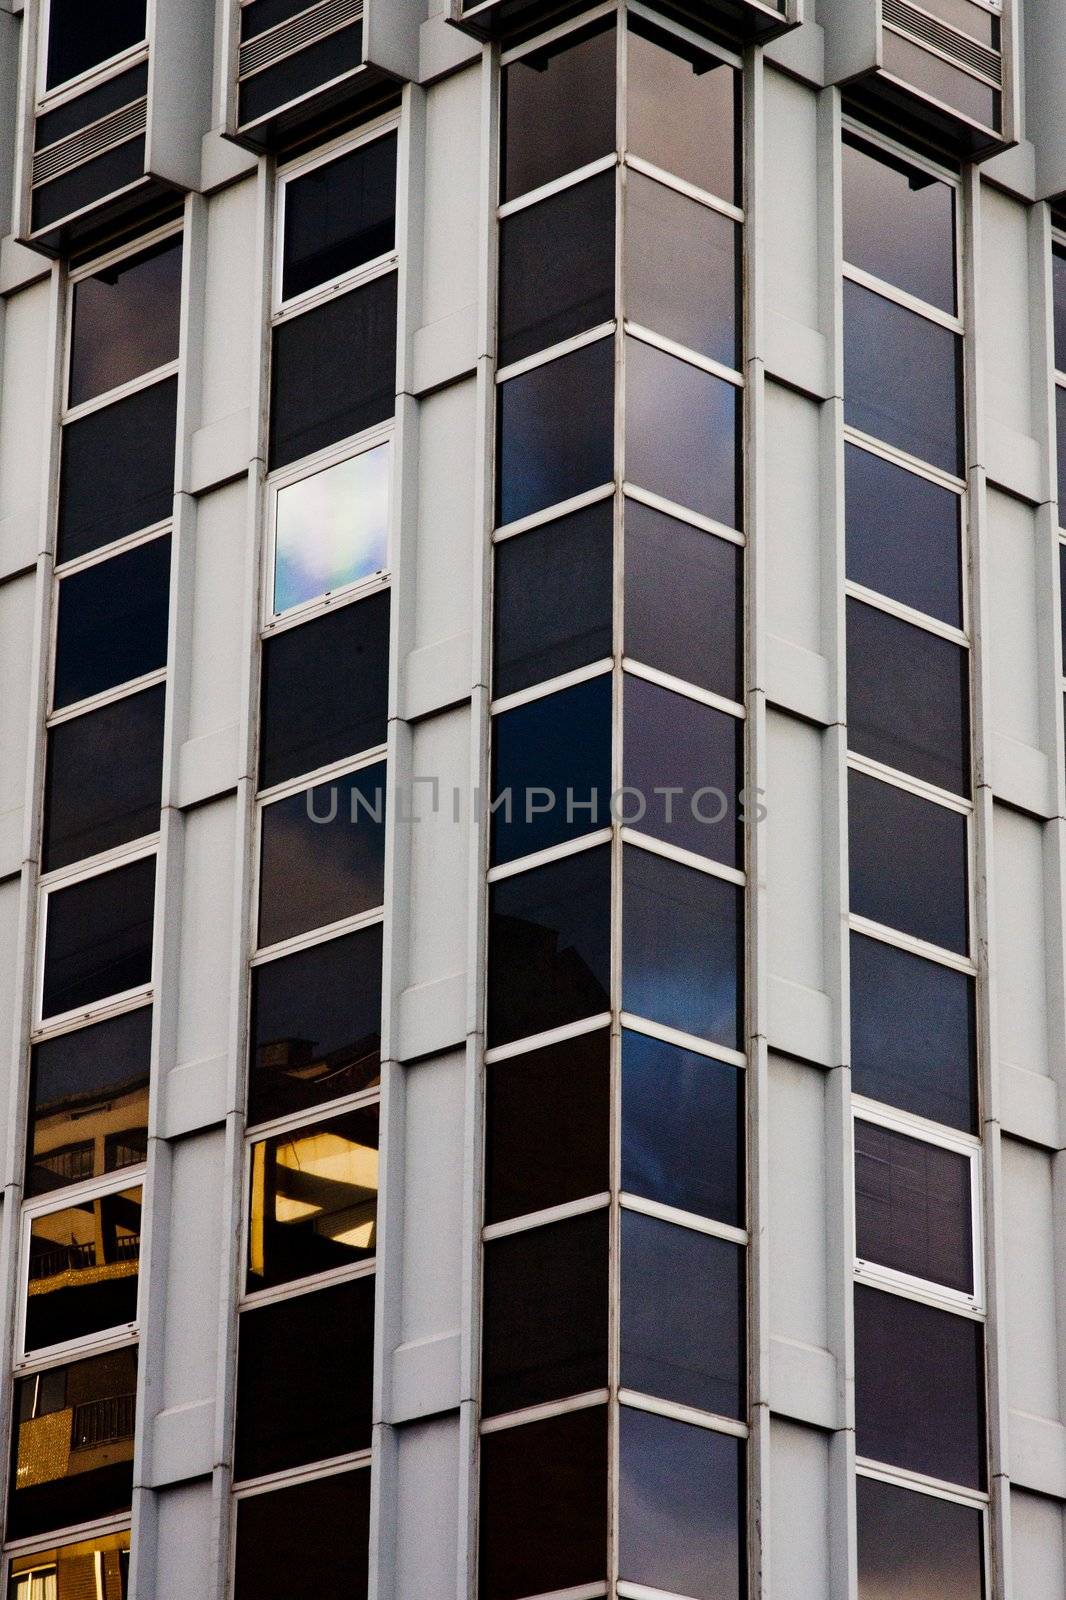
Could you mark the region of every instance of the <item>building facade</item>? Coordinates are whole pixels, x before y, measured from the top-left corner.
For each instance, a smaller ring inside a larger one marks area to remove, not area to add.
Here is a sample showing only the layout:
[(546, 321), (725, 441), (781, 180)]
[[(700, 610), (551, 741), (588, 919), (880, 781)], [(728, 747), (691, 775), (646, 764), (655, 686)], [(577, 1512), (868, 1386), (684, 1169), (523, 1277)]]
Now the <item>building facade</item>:
[(1066, 12), (1051, 0), (341, 0), (0, 0), (0, 1551), (6, 1600), (271, 1600), (301, 1592), (360, 1600), (1066, 1600), (1066, 487)]

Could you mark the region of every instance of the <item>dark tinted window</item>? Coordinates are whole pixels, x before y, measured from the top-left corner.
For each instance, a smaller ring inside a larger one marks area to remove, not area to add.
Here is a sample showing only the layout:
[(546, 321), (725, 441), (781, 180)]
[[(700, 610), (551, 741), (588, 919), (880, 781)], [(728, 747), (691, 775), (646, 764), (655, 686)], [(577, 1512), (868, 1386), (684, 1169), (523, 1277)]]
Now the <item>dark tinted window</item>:
[(744, 1088), (742, 1075), (732, 1066), (632, 1031), (623, 1032), (621, 1082), (621, 1187), (625, 1192), (738, 1227), (744, 1224), (744, 1175), (743, 1156)]
[(46, 87), (51, 88), (78, 76), (142, 41), (146, 30), (146, 0), (110, 0), (106, 6), (86, 8), (83, 0), (50, 0), (49, 12)]
[(484, 1435), (480, 1442), (481, 1472), (479, 1589), (481, 1600), (513, 1600), (604, 1580), (607, 1572), (607, 1408), (598, 1406)]
[(388, 273), (281, 324), (274, 329), (271, 386), (270, 466), (275, 469), (355, 434), (394, 415), (396, 385), (396, 274)]
[(96, 122), (116, 110), (127, 106), (146, 95), (148, 82), (148, 62), (143, 60), (119, 72), (99, 80), (90, 88), (83, 87), (70, 99), (62, 100), (50, 110), (34, 117), (34, 150), (39, 151)]
[(337, 1474), (239, 1500), (236, 1509), (236, 1558), (234, 1588), (235, 1600), (291, 1600), (294, 1573), (309, 1593), (322, 1597), (343, 1595), (346, 1600), (364, 1600), (368, 1592), (368, 1565), (370, 1514), (370, 1470), (365, 1469)]
[(857, 1120), (855, 1130), (856, 1253), (860, 1258), (970, 1294), (974, 1287), (971, 1188), (971, 1163), (967, 1156), (874, 1124)]
[(131, 1163), (146, 1148), (152, 1009), (144, 1006), (83, 1029), (62, 1034), (33, 1047), (31, 1060), (30, 1125), (26, 1183), (28, 1195), (41, 1194)]
[(1058, 370), (1066, 372), (1066, 249), (1056, 247), (1052, 254), (1052, 269), (1054, 320), (1054, 355), (1055, 365)]
[(240, 1315), (234, 1472), (237, 1479), (252, 1478), (370, 1446), (375, 1279), (372, 1275), (277, 1302)]
[(1057, 386), (1055, 390), (1056, 408), (1056, 439), (1059, 494), (1059, 508), (1058, 515), (1060, 527), (1066, 527), (1066, 389)]
[(859, 1286), (855, 1292), (856, 1395), (856, 1449), (860, 1456), (973, 1488), (983, 1488), (986, 1482), (982, 1324), (906, 1298)]
[(62, 431), (62, 449), (57, 559), (65, 562), (169, 518), (173, 506), (177, 379), (167, 379), (68, 424)]
[(637, 21), (628, 30), (628, 114), (627, 149), (650, 163), (724, 199), (739, 202), (737, 73), (730, 67), (696, 49), (687, 51), (681, 40)]
[(179, 351), (180, 301), (182, 265), (182, 235), (167, 239), (141, 254), (118, 262), (78, 281), (73, 289), (69, 395), (69, 405), (75, 406), (176, 359)]
[(625, 652), (629, 657), (736, 701), (740, 699), (740, 614), (743, 549), (628, 498), (625, 503)]
[(136, 1320), (141, 1223), (141, 1191), (139, 1187), (89, 1200), (63, 1210), (33, 1217), (30, 1228), (26, 1291), (25, 1350), (29, 1352), (123, 1326)]
[(492, 884), (490, 894), (488, 1010), (488, 1041), (490, 1046), (525, 1037), (610, 1009), (610, 849), (602, 846)]
[(1066, 675), (1066, 544), (1060, 543), (1059, 548), (1060, 615), (1060, 670)]
[(855, 446), (845, 445), (847, 576), (853, 581), (954, 626), (962, 626), (962, 594), (960, 544), (961, 500), (955, 493)]
[(536, 353), (615, 316), (615, 171), (610, 170), (505, 217), (500, 226), (500, 273), (498, 323), (498, 361), (501, 366)]
[[(8, 1600), (37, 1600), (42, 1582), (44, 1595), (64, 1600), (68, 1594), (102, 1592), (105, 1597), (116, 1596), (118, 1600), (125, 1600), (131, 1537), (129, 1530), (112, 1533), (95, 1533), (68, 1543), (59, 1534), (59, 1542), (50, 1549), (37, 1549), (28, 1554), (12, 1556), (9, 1569)], [(65, 1585), (64, 1589), (51, 1590), (47, 1584), (53, 1575)]]
[(627, 174), (626, 202), (625, 293), (627, 316), (636, 323), (730, 367), (739, 366), (739, 278), (740, 226), (731, 219), (633, 170)]
[(482, 1405), (486, 1415), (501, 1414), (607, 1386), (609, 1213), (604, 1209), (574, 1218), (492, 1239), (484, 1245)]
[(380, 1073), (382, 933), (379, 925), (310, 948), (252, 969), (251, 1050), (248, 1115), (252, 1125), (355, 1093), (377, 1083)]
[(132, 1491), (137, 1361), (137, 1347), (127, 1347), (18, 1380), (15, 1385), (12, 1471), (9, 1482), (8, 1537), (19, 1538), (95, 1520), (130, 1508)]
[(607, 674), (500, 714), (493, 719), (492, 799), (499, 803), (492, 816), (492, 862), (503, 863), (561, 843), (609, 824), (611, 815), (612, 677)]
[(608, 500), (498, 544), (495, 549), (494, 620), (494, 688), (501, 697), (610, 655), (612, 644), (613, 502)]
[(166, 666), (171, 542), (168, 534), (64, 578), (59, 585), (53, 695), (56, 710)]
[(48, 894), (42, 1014), (45, 1018), (90, 1006), (106, 998), (148, 983), (151, 978), (155, 867), (153, 855)]
[(983, 1520), (979, 1509), (913, 1491), (860, 1475), (857, 1481), (858, 1541), (858, 1600), (880, 1600), (887, 1594), (895, 1600), (927, 1600), (930, 1595), (942, 1600), (983, 1600)]
[(742, 1419), (745, 1414), (745, 1279), (743, 1250), (736, 1244), (626, 1209), (621, 1218), (621, 1383), (624, 1388), (714, 1413)]
[(608, 1032), (602, 1030), (489, 1065), (486, 1069), (486, 1222), (500, 1221), (607, 1191), (610, 1181), (610, 1044)]
[(325, 614), (300, 627), (284, 630), (266, 641), (263, 646), (260, 721), (260, 785), (266, 788), (385, 743), (387, 731), (390, 593), (384, 592)]
[(376, 1249), (378, 1176), (378, 1107), (372, 1106), (264, 1140), (252, 1146), (246, 1288), (250, 1292), (373, 1258)]
[(969, 715), (969, 656), (962, 647), (855, 599), (847, 602), (847, 643), (848, 745), (851, 750), (945, 789), (967, 796), (970, 791)]
[(140, 182), (145, 176), (146, 138), (142, 135), (112, 147), (103, 154), (74, 167), (51, 181), (37, 186), (33, 192), (31, 208), (33, 229), (45, 228), (89, 206), (97, 204), (129, 185)]
[(734, 866), (740, 865), (741, 839), (738, 824), (743, 725), (738, 718), (627, 673), (624, 679), (624, 782), (627, 794), (619, 797), (617, 810), (638, 829), (668, 843)]
[(855, 1093), (966, 1131), (976, 1131), (976, 1043), (973, 981), (967, 975), (855, 933), (851, 937), (851, 976), (850, 989), (852, 1080)]
[(614, 473), (614, 339), (606, 338), (508, 380), (498, 389), (497, 522), (502, 526), (613, 480)]
[(376, 764), (265, 806), (262, 814), (259, 915), (259, 943), (264, 947), (377, 907), (384, 901), (385, 763)]
[(968, 952), (967, 829), (965, 816), (889, 784), (854, 771), (849, 773), (850, 904), (852, 912), (964, 955)]
[(626, 339), (626, 481), (729, 527), (739, 527), (740, 392), (733, 384), (636, 339)]
[(503, 200), (526, 193), (614, 151), (616, 144), (615, 115), (615, 31), (600, 28), (574, 42), (572, 35), (555, 48), (535, 52), (506, 67), (503, 74)]
[(44, 823), (43, 870), (53, 870), (158, 831), (160, 817), (165, 687), (161, 685), (114, 702), (86, 715), (58, 724), (49, 731)]
[(288, 300), (392, 251), (395, 242), (396, 134), (392, 133), (359, 147), (286, 183), (284, 192), (283, 299)]
[(624, 1406), (620, 1413), (619, 1480), (619, 1576), (624, 1580), (658, 1592), (682, 1594), (694, 1600), (719, 1600), (743, 1594), (745, 1589), (744, 1480), (744, 1444), (733, 1437)]
[(953, 187), (891, 157), (845, 138), (842, 149), (844, 257), (851, 264), (953, 315), (956, 309), (955, 205)]
[(963, 472), (960, 338), (956, 334), (858, 284), (844, 282), (845, 422), (858, 430), (958, 476)]
[(360, 21), (346, 27), (338, 28), (284, 56), (272, 66), (254, 74), (240, 85), (238, 120), (243, 124), (256, 121), (363, 65), (363, 29)]
[(734, 1048), (742, 1047), (741, 956), (742, 947), (741, 892), (733, 883), (630, 846), (623, 855), (623, 1004), (625, 1011)]

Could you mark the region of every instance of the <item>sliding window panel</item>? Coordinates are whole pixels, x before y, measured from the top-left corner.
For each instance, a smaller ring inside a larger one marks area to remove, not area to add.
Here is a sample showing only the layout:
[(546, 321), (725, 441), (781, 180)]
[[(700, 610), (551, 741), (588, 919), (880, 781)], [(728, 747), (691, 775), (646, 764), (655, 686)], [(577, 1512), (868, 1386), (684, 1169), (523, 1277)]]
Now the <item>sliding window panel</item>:
[(964, 956), (969, 952), (967, 816), (893, 785), (851, 770), (849, 780), (850, 899), (852, 912)]
[(286, 301), (315, 289), (390, 253), (395, 247), (396, 172), (398, 137), (393, 131), (295, 176), (284, 183), (284, 219), (282, 229), (282, 298)]
[(963, 426), (961, 338), (955, 333), (856, 283), (844, 281), (844, 312), (845, 422), (856, 429), (957, 477), (964, 471), (962, 435)]
[(927, 1600), (930, 1595), (942, 1600), (984, 1600), (984, 1533), (982, 1513), (978, 1508), (907, 1489), (899, 1485), (861, 1475), (857, 1479), (858, 1600), (880, 1600), (888, 1594), (895, 1600)]
[(842, 143), (843, 199), (843, 246), (845, 261), (952, 316), (957, 312), (955, 188), (880, 149), (876, 150), (849, 136)]
[(613, 318), (615, 306), (615, 171), (611, 169), (506, 216), (500, 223), (500, 266), (497, 361), (501, 367), (537, 353)]
[(730, 528), (739, 528), (741, 520), (741, 393), (736, 385), (634, 337), (626, 339), (626, 482)]
[(728, 202), (740, 205), (740, 101), (739, 74), (732, 66), (640, 18), (633, 17), (627, 32), (627, 150), (648, 163)]
[(497, 391), (497, 524), (508, 524), (611, 482), (614, 477), (615, 340), (606, 337), (507, 380)]
[(138, 1187), (87, 1199), (61, 1210), (37, 1214), (31, 1217), (24, 1289), (26, 1300), (24, 1349), (29, 1352), (123, 1328), (137, 1319), (142, 1190)]
[(736, 221), (638, 172), (627, 173), (624, 272), (626, 318), (697, 353), (734, 369), (740, 366), (740, 269), (742, 229)]
[(961, 552), (961, 500), (958, 494), (856, 445), (845, 445), (846, 500), (846, 575), (852, 581), (957, 628), (963, 626), (963, 582)]
[(532, 191), (613, 152), (616, 145), (616, 35), (610, 21), (578, 35), (569, 35), (556, 46), (526, 55), (503, 69), (503, 168), (501, 176), (502, 198), (505, 202)]
[(162, 240), (145, 252), (123, 259), (75, 282), (72, 294), (68, 404), (73, 407), (178, 359), (183, 243), (181, 234)]

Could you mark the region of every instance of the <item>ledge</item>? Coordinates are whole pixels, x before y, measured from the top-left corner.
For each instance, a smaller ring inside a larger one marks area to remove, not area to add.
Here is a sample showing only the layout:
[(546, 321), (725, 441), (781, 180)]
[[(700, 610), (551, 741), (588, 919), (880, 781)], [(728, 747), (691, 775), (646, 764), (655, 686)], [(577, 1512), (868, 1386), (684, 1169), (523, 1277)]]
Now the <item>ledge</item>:
[(477, 307), (470, 304), (417, 329), (413, 336), (411, 351), (411, 390), (418, 397), (475, 374), (478, 359), (477, 342)]
[(822, 333), (768, 308), (765, 316), (764, 349), (762, 353), (767, 377), (783, 385), (820, 401), (832, 398), (827, 342)]
[(238, 747), (239, 724), (231, 723), (220, 729), (186, 742), (181, 747), (178, 768), (175, 805), (183, 810), (230, 793), (236, 789), (241, 774)]
[(250, 442), (251, 414), (247, 407), (197, 429), (191, 436), (188, 459), (189, 491), (195, 497), (246, 476), (255, 448)]
[(998, 1075), (1001, 1129), (1004, 1133), (1051, 1151), (1062, 1149), (1061, 1141), (1058, 1086), (1051, 1077), (1009, 1063), (1001, 1063)]
[(1035, 816), (1046, 819), (1054, 815), (1055, 801), (1053, 797), (1047, 758), (1044, 752), (995, 730), (992, 735), (990, 784), (994, 797)]
[(985, 416), (985, 442), (983, 452), (987, 476), (990, 484), (1034, 505), (1044, 503), (1049, 497), (1045, 487), (1042, 452), (1036, 440), (1004, 426), (993, 416)]
[(764, 690), (768, 704), (785, 709), (821, 726), (830, 726), (835, 721), (831, 689), (830, 666), (826, 657), (774, 634), (768, 634), (766, 639), (765, 678)]
[(225, 1055), (184, 1063), (173, 1067), (163, 1075), (164, 1097), (161, 1121), (161, 1136), (166, 1139), (177, 1139), (195, 1131), (225, 1122), (229, 1062)]
[(461, 1342), (459, 1332), (454, 1332), (401, 1345), (393, 1351), (391, 1365), (391, 1414), (385, 1420), (391, 1424), (411, 1422), (459, 1408), (461, 1398), (460, 1368)]
[(0, 296), (7, 296), (49, 277), (52, 270), (51, 259), (19, 243), (14, 236), (10, 235), (0, 240)]
[(832, 1001), (825, 992), (771, 974), (768, 980), (768, 1015), (767, 1040), (770, 1049), (828, 1069), (836, 1065), (833, 1046), (834, 1022)]
[(770, 1336), (770, 1407), (773, 1414), (829, 1430), (835, 1430), (842, 1425), (837, 1415), (837, 1367), (835, 1359), (829, 1351), (776, 1336)]
[(211, 1474), (214, 1464), (215, 1404), (214, 1398), (158, 1412), (151, 1420), (147, 1459), (142, 1477), (143, 1487), (155, 1488)]
[(1062, 1500), (1066, 1499), (1066, 1430), (1061, 1423), (1012, 1409), (1008, 1414), (1009, 1457), (1007, 1467), (1012, 1484)]
[(467, 982), (465, 973), (456, 973), (430, 982), (403, 990), (399, 996), (396, 1057), (401, 1061), (411, 1061), (463, 1047), (466, 1037), (466, 996)]
[(472, 694), (472, 637), (468, 631), (410, 652), (405, 660), (402, 717), (408, 721), (414, 721), (469, 700)]

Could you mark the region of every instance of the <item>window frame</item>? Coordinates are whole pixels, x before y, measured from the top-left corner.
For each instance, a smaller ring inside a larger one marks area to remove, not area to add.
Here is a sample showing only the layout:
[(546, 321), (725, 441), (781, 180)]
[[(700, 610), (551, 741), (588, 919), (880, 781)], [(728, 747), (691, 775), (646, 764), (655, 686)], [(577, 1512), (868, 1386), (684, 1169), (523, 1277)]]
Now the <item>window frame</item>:
[(991, 1538), (990, 1527), (991, 1493), (970, 1489), (929, 1478), (904, 1468), (892, 1467), (859, 1456), (856, 1460), (856, 1475), (894, 1487), (923, 1494), (931, 1498), (958, 1505), (978, 1512), (981, 1518), (983, 1571), (982, 1600), (989, 1600), (991, 1571)]
[(375, 1455), (372, 1448), (351, 1454), (248, 1480), (233, 1484), (229, 1492), (230, 1503), (228, 1520), (226, 1554), (226, 1594), (236, 1596), (236, 1574), (239, 1502), (253, 1497), (351, 1472), (365, 1471), (371, 1474), (371, 1495), (374, 1491)]
[(75, 76), (49, 88), (47, 84), (47, 63), (52, 21), (51, 0), (42, 0), (38, 31), (36, 73), (36, 109), (38, 114), (80, 94), (97, 82), (117, 75), (123, 69), (148, 59), (151, 43), (152, 6), (146, 3), (145, 30), (144, 37), (136, 43)]
[(859, 1255), (857, 1243), (857, 1201), (853, 1212), (852, 1241), (855, 1282), (893, 1291), (942, 1309), (965, 1312), (983, 1319), (987, 1309), (984, 1252), (983, 1185), (983, 1149), (980, 1137), (960, 1132), (856, 1095), (852, 1095), (852, 1148), (854, 1152), (854, 1124), (863, 1122), (945, 1150), (967, 1159), (969, 1163), (971, 1226), (970, 1248), (974, 1290), (971, 1294), (867, 1260)]
[[(37, 887), (37, 915), (36, 972), (33, 995), (32, 1042), (38, 1043), (42, 1037), (69, 1030), (63, 1024), (88, 1023), (133, 1007), (132, 1002), (152, 997), (154, 990), (157, 955), (154, 922), (159, 902), (159, 832), (137, 841), (131, 846), (123, 845), (86, 860), (39, 876)], [(146, 858), (156, 860), (155, 894), (153, 909), (152, 969), (149, 979), (143, 984), (104, 997), (88, 1006), (43, 1017), (43, 995), (50, 895)]]

